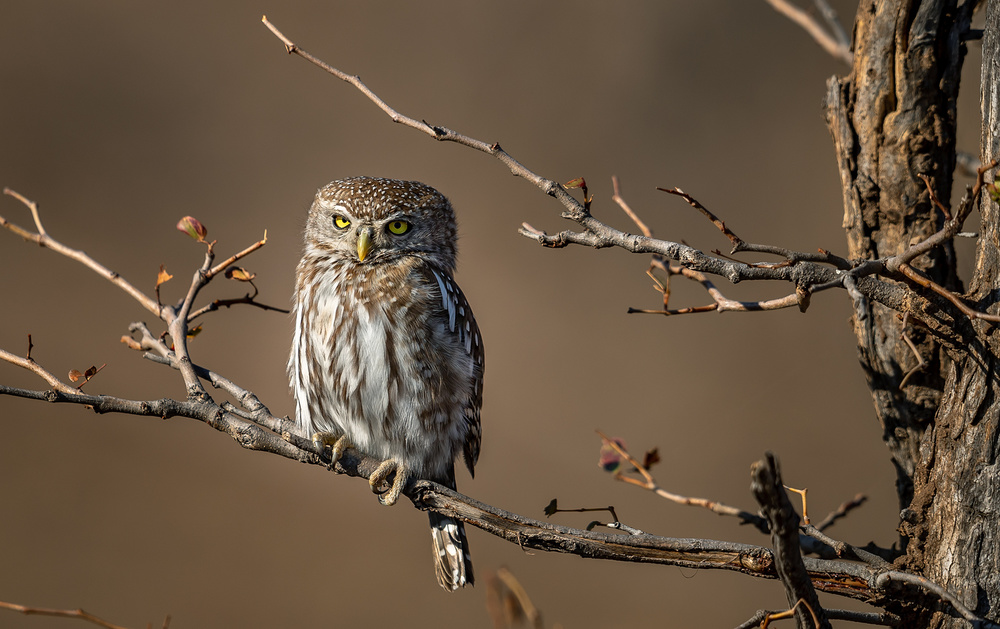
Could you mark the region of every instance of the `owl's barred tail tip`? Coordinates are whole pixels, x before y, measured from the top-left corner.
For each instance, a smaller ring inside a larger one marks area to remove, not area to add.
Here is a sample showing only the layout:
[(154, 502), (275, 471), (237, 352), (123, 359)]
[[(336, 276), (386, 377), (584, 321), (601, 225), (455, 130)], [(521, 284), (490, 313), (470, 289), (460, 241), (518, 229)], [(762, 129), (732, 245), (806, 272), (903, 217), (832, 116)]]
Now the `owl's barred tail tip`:
[(447, 591), (454, 591), (461, 587), (474, 585), (474, 577), (468, 542), (463, 523), (452, 518), (431, 512), (429, 516), (432, 538), (436, 577), (441, 587)]

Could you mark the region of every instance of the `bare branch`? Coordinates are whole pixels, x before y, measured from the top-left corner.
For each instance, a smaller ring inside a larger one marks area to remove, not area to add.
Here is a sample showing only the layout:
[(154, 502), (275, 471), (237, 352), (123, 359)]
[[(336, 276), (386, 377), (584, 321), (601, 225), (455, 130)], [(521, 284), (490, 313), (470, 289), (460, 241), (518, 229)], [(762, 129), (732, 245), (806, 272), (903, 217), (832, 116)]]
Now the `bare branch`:
[(679, 188), (675, 187), (670, 189), (664, 188), (656, 188), (673, 195), (679, 196), (709, 219), (733, 244), (733, 252), (737, 252), (744, 241), (740, 238), (727, 227), (724, 222), (717, 217), (694, 198)]
[[(858, 623), (896, 627), (900, 625), (900, 617), (886, 612), (878, 613), (836, 609), (824, 609), (828, 620), (843, 620)], [(758, 610), (755, 615), (742, 624), (738, 625), (735, 629), (750, 629), (761, 627), (766, 618), (774, 615), (775, 611), (763, 610)]]
[(0, 225), (25, 239), (52, 250), (83, 264), (130, 295), (146, 309), (160, 318), (162, 310), (155, 300), (136, 288), (115, 272), (108, 269), (94, 260), (84, 252), (72, 249), (55, 240), (42, 231), (40, 222), (37, 218), (37, 206), (32, 202), (9, 188), (5, 188), (4, 193), (17, 199), (29, 207), (36, 217), (36, 224), (40, 229), (39, 233), (33, 233), (7, 221), (4, 217), (0, 216)]
[(620, 184), (617, 176), (612, 176), (613, 192), (612, 201), (616, 203), (636, 225), (645, 237), (652, 237), (652, 232), (648, 227), (630, 207), (621, 195)]
[(974, 310), (966, 304), (959, 296), (920, 274), (906, 263), (902, 263), (898, 267), (899, 272), (915, 283), (925, 288), (929, 289), (948, 300), (970, 319), (978, 319), (991, 322), (1000, 322), (1000, 315), (992, 315)]
[(824, 15), (833, 33), (825, 31), (812, 15), (793, 4), (788, 0), (766, 0), (775, 10), (784, 15), (802, 28), (828, 53), (835, 58), (841, 60), (849, 66), (853, 65), (854, 60), (846, 34), (840, 26), (832, 9), (822, 0), (816, 0), (818, 6), (825, 8)]
[(253, 244), (210, 269), (204, 275), (204, 279), (206, 283), (213, 277), (224, 270), (231, 265), (242, 258), (252, 253), (266, 244), (267, 240), (267, 231), (265, 230), (262, 239)]
[(987, 620), (976, 614), (962, 603), (957, 596), (941, 586), (921, 576), (897, 571), (887, 571), (880, 574), (876, 579), (876, 583), (879, 588), (886, 588), (889, 582), (895, 581), (914, 585), (933, 594), (951, 606), (960, 616), (974, 625), (986, 629), (997, 629), (1000, 625)]
[(77, 389), (64, 383), (52, 374), (43, 368), (30, 357), (30, 350), (31, 346), (29, 338), (29, 350), (27, 358), (22, 358), (0, 348), (0, 359), (7, 362), (30, 371), (43, 379), (51, 386), (53, 390), (66, 395), (78, 395)]
[(267, 311), (273, 311), (288, 314), (290, 310), (272, 306), (255, 301), (254, 297), (248, 294), (241, 298), (221, 299), (217, 299), (203, 307), (190, 313), (188, 316), (189, 323), (199, 317), (211, 312), (215, 312), (221, 308), (229, 308), (234, 305), (245, 304)]
[(843, 47), (849, 50), (851, 41), (836, 12), (826, 0), (813, 0), (826, 21), (829, 27), (834, 36)]
[(769, 532), (766, 521), (761, 517), (743, 510), (707, 499), (686, 497), (666, 491), (658, 485), (655, 479), (644, 465), (637, 460), (620, 444), (600, 431), (597, 431), (604, 444), (612, 449), (629, 463), (642, 476), (642, 480), (623, 475), (620, 470), (614, 474), (615, 479), (650, 491), (663, 498), (681, 505), (702, 507), (721, 515), (737, 517), (745, 524), (751, 524), (765, 533)]
[[(562, 527), (524, 517), (489, 506), (430, 481), (416, 481), (405, 492), (417, 508), (450, 515), (521, 547), (575, 554), (583, 557), (630, 562), (654, 563), (694, 568), (731, 570), (763, 578), (777, 578), (771, 551), (759, 546), (702, 540), (667, 538), (644, 534), (609, 534)], [(113, 412), (161, 418), (184, 417), (195, 419), (231, 436), (243, 448), (275, 454), (297, 461), (325, 467), (330, 463), (309, 438), (298, 434), (294, 422), (273, 416), (254, 395), (209, 370), (193, 367), (200, 376), (233, 395), (249, 413), (237, 414), (234, 408), (216, 404), (208, 395), (183, 401), (168, 399), (140, 401), (102, 395), (18, 389), (0, 385), (0, 394), (57, 403), (82, 404), (99, 413)], [(808, 558), (807, 568), (821, 589), (865, 601), (873, 601), (881, 594), (870, 587), (878, 573), (870, 568), (846, 562)], [(382, 461), (349, 450), (335, 466), (336, 472), (367, 479)]]
[(9, 188), (5, 187), (3, 191), (5, 195), (13, 197), (28, 207), (32, 214), (38, 235), (45, 237), (47, 235), (41, 223), (37, 203), (28, 199), (19, 193)]
[[(512, 174), (526, 179), (547, 194), (556, 198), (565, 207), (562, 217), (581, 225), (583, 232), (563, 231), (551, 236), (525, 223), (518, 232), (546, 247), (560, 248), (575, 244), (597, 248), (618, 247), (634, 253), (658, 255), (677, 262), (689, 269), (723, 277), (736, 284), (741, 281), (772, 280), (792, 282), (797, 288), (795, 301), (790, 295), (775, 302), (747, 302), (767, 305), (769, 309), (804, 303), (802, 296), (816, 291), (836, 287), (845, 287), (858, 304), (857, 296), (869, 298), (901, 312), (907, 312), (933, 329), (941, 329), (941, 325), (928, 320), (924, 302), (912, 300), (912, 291), (893, 282), (875, 281), (870, 276), (898, 273), (898, 264), (908, 261), (899, 257), (876, 260), (850, 261), (822, 250), (818, 253), (793, 252), (784, 248), (740, 242), (737, 251), (774, 254), (785, 257), (787, 263), (747, 263), (708, 255), (688, 245), (624, 232), (615, 229), (594, 218), (586, 207), (569, 194), (565, 187), (526, 168), (495, 143), (491, 144), (402, 115), (382, 100), (355, 76), (347, 74), (304, 51), (285, 36), (264, 17), (262, 21), (283, 43), (288, 53), (300, 56), (331, 74), (349, 83), (364, 94), (394, 121), (421, 131), (437, 140), (455, 142), (494, 156), (507, 166)], [(963, 202), (952, 223), (964, 221), (976, 200), (982, 181), (981, 171), (977, 187)], [(926, 247), (931, 248), (959, 232), (950, 228), (945, 234), (932, 236)], [(715, 310), (717, 306), (679, 310), (673, 313)], [(735, 236), (721, 224), (725, 234)], [(857, 282), (862, 277), (871, 281)], [(733, 308), (740, 311), (753, 308)], [(915, 249), (911, 255), (920, 255)]]
[[(677, 309), (644, 309), (628, 308), (628, 313), (671, 315), (686, 314), (715, 311), (722, 312), (745, 312), (774, 310), (796, 306), (804, 313), (808, 305), (810, 295), (807, 291), (798, 290), (794, 293), (784, 297), (770, 300), (754, 301), (740, 301), (729, 299), (709, 280), (705, 274), (679, 265), (667, 265), (655, 259), (652, 266), (665, 270), (669, 276), (680, 275), (701, 284), (716, 303), (710, 305)], [(660, 290), (664, 292), (664, 304), (667, 296), (665, 286), (661, 286)]]
[(299, 56), (334, 76), (352, 85), (361, 92), (395, 122), (422, 132), (437, 140), (453, 142), (469, 147), (492, 156), (505, 164), (514, 175), (526, 179), (549, 195), (557, 198), (567, 209), (568, 215), (579, 216), (589, 215), (586, 209), (567, 192), (565, 188), (556, 182), (540, 176), (525, 167), (502, 149), (498, 143), (487, 143), (440, 126), (433, 126), (423, 121), (419, 121), (401, 114), (391, 107), (363, 83), (358, 76), (348, 74), (330, 65), (307, 52), (291, 41), (263, 16), (262, 22), (284, 45), (287, 52)]
[(0, 601), (0, 609), (6, 609), (19, 612), (26, 615), (34, 615), (58, 617), (73, 618), (77, 618), (107, 629), (125, 629), (124, 627), (108, 622), (81, 609), (71, 610), (53, 609), (32, 607), (6, 602)]
[(960, 201), (958, 210), (951, 217), (951, 212), (940, 202), (931, 188), (927, 178), (922, 175), (932, 199), (948, 218), (941, 229), (922, 241), (915, 244), (899, 255), (887, 258), (881, 263), (885, 270), (892, 272), (900, 271), (900, 267), (952, 239), (960, 233), (965, 222), (973, 209), (979, 201), (985, 184), (985, 173), (998, 165), (995, 159), (990, 163), (980, 167), (977, 171), (977, 177), (975, 185), (967, 188), (966, 193)]
[(852, 499), (844, 502), (836, 509), (825, 517), (820, 523), (816, 525), (816, 528), (822, 531), (830, 527), (839, 519), (845, 517), (854, 509), (859, 507), (867, 500), (867, 496), (859, 493)]
[(929, 177), (922, 173), (918, 175), (924, 182), (931, 200), (934, 204), (943, 214), (946, 220), (951, 220), (952, 218), (951, 213), (949, 208), (943, 204), (934, 191)]
[(770, 526), (772, 542), (775, 551), (776, 569), (785, 588), (791, 611), (798, 608), (797, 616), (800, 627), (805, 627), (808, 618), (799, 606), (799, 601), (803, 602), (815, 621), (813, 626), (829, 629), (830, 625), (819, 602), (801, 554), (798, 529), (799, 517), (792, 507), (784, 490), (777, 462), (772, 454), (768, 453), (765, 459), (754, 464), (751, 469), (751, 489)]

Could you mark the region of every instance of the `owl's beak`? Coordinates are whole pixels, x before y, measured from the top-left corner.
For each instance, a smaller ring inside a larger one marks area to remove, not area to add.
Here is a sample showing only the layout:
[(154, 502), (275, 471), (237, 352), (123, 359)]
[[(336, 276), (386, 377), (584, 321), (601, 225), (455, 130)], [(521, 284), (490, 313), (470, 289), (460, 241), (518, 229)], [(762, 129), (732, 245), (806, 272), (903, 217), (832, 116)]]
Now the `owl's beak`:
[(370, 229), (362, 229), (358, 235), (357, 246), (359, 261), (364, 261), (373, 247), (373, 243), (371, 237)]

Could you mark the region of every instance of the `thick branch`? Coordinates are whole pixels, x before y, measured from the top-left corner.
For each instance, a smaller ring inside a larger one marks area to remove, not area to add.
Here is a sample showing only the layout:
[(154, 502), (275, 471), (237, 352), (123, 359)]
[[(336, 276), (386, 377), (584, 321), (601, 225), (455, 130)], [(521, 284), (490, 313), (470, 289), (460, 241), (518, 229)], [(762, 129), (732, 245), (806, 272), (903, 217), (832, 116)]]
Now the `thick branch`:
[[(490, 506), (429, 481), (416, 481), (405, 492), (417, 508), (452, 516), (521, 547), (573, 554), (587, 558), (680, 566), (695, 569), (716, 569), (734, 571), (761, 578), (777, 579), (773, 552), (765, 547), (720, 541), (661, 537), (652, 535), (607, 534), (564, 527), (528, 518)], [(330, 460), (320, 455), (310, 440), (295, 431), (293, 421), (272, 416), (251, 394), (240, 401), (252, 409), (253, 423), (209, 399), (182, 401), (167, 399), (140, 401), (101, 395), (69, 395), (55, 391), (32, 391), (0, 385), (0, 394), (59, 403), (83, 404), (100, 413), (115, 412), (163, 418), (186, 417), (198, 420), (228, 434), (244, 448), (275, 454), (296, 461), (325, 467)], [(817, 589), (864, 601), (875, 602), (883, 595), (875, 585), (879, 572), (874, 568), (850, 562), (805, 558), (803, 563)], [(382, 461), (349, 451), (336, 463), (335, 472), (367, 479)], [(213, 378), (226, 390), (241, 391), (222, 377)], [(195, 368), (204, 377), (213, 373), (208, 370)]]
[[(821, 607), (812, 582), (801, 555), (798, 529), (799, 517), (792, 507), (783, 486), (776, 458), (769, 452), (765, 459), (753, 464), (751, 489), (770, 525), (772, 542), (776, 558), (776, 570), (785, 588), (790, 608), (796, 609), (796, 615), (800, 627), (809, 627), (811, 619), (816, 618), (821, 628), (829, 629), (830, 625)], [(809, 610), (794, 607), (802, 600)]]

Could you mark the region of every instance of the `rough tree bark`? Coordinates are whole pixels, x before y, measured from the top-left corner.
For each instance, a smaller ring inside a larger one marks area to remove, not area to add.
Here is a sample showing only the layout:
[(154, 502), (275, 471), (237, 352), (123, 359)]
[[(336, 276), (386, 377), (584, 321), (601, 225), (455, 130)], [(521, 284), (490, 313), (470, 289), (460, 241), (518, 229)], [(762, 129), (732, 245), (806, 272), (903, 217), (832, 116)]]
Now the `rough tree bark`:
[[(901, 313), (869, 300), (856, 303), (853, 325), (858, 341), (860, 362), (868, 378), (877, 415), (897, 471), (904, 567), (947, 587), (978, 613), (995, 621), (1000, 615), (1000, 479), (997, 432), (1000, 409), (996, 365), (1000, 350), (996, 326), (983, 322), (970, 322), (931, 292), (906, 304)], [(851, 258), (872, 259), (896, 254), (941, 228), (944, 218), (927, 192), (928, 184), (946, 204), (951, 195), (955, 159), (956, 102), (970, 19), (978, 0), (864, 0), (859, 7), (855, 28), (855, 62), (849, 77), (830, 80), (826, 106), (843, 184), (846, 229)], [(982, 156), (985, 164), (997, 157), (1000, 56), (998, 37), (1000, 2), (988, 1), (982, 79)], [(984, 198), (975, 270), (967, 300), (980, 311), (995, 313), (998, 296), (998, 216), (996, 204)], [(962, 293), (950, 244), (914, 261), (914, 266), (938, 284)], [(949, 627), (968, 624), (945, 611), (932, 613), (894, 608), (908, 626)], [(919, 359), (903, 335), (914, 343)]]

